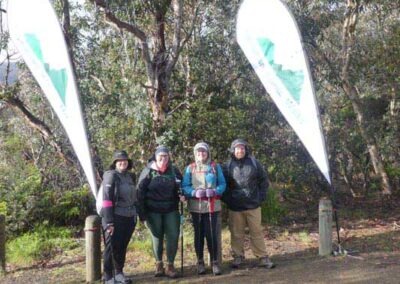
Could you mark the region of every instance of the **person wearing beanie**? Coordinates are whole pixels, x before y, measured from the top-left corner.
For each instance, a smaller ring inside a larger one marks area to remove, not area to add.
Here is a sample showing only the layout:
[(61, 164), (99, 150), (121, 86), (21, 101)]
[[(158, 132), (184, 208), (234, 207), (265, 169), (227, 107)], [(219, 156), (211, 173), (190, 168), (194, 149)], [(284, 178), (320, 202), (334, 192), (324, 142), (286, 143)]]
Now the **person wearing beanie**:
[(222, 200), (227, 204), (229, 211), (229, 226), (231, 237), (231, 245), (233, 257), (232, 268), (239, 268), (244, 259), (244, 246), (245, 230), (248, 226), (250, 237), (250, 247), (253, 253), (259, 260), (259, 266), (267, 268), (272, 268), (275, 266), (268, 257), (264, 239), (263, 228), (261, 224), (261, 205), (266, 199), (269, 184), (266, 172), (263, 167), (251, 154), (247, 142), (242, 139), (237, 139), (232, 142), (230, 150), (231, 156), (224, 166), (224, 173), (227, 183), (227, 189), (224, 194)]
[(188, 199), (188, 208), (192, 216), (192, 220), (194, 229), (194, 241), (197, 260), (197, 270), (198, 274), (205, 274), (206, 272), (204, 261), (204, 238), (206, 238), (208, 250), (210, 254), (212, 262), (212, 270), (214, 275), (221, 275), (220, 265), (218, 261), (218, 256), (217, 221), (218, 215), (221, 210), (221, 205), (220, 198), (225, 189), (226, 185), (221, 166), (211, 160), (211, 153), (208, 144), (202, 142), (195, 145), (194, 152), (195, 162), (186, 167), (182, 184), (183, 190), (185, 195)]
[[(180, 189), (177, 181), (183, 180), (181, 173), (171, 161), (168, 148), (164, 146), (159, 146), (155, 151), (155, 153), (147, 165), (142, 171), (138, 181), (138, 212), (140, 220), (146, 224), (150, 231), (152, 238), (152, 248), (156, 263), (155, 277), (159, 277), (165, 275), (170, 278), (175, 278), (178, 276), (174, 266), (174, 262), (178, 247), (180, 228), (180, 215), (178, 209), (180, 198), (179, 193)], [(163, 250), (164, 236), (166, 240), (166, 253), (167, 265), (165, 270), (163, 263)]]
[(113, 155), (112, 163), (109, 170), (104, 173), (102, 182), (103, 190), (102, 219), (102, 225), (105, 237), (105, 245), (103, 257), (104, 275), (105, 283), (131, 283), (131, 280), (126, 278), (123, 272), (127, 247), (135, 228), (137, 217), (135, 202), (136, 204), (136, 198), (135, 175), (129, 171), (132, 169), (132, 160), (128, 158), (128, 154), (123, 150), (116, 150)]

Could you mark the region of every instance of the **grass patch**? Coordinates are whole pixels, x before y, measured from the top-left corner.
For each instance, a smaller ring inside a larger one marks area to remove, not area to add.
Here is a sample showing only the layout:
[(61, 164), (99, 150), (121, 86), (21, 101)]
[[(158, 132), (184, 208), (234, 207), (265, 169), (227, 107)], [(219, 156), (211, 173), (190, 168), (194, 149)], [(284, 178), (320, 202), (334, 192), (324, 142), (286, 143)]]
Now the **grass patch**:
[(79, 246), (78, 242), (72, 238), (72, 231), (67, 228), (41, 226), (37, 226), (33, 232), (26, 233), (6, 243), (7, 251), (7, 261), (12, 264), (20, 266), (32, 265), (36, 262), (54, 257), (55, 255), (67, 250), (73, 249)]
[(298, 236), (299, 239), (302, 243), (307, 244), (311, 243), (311, 240), (308, 232), (304, 231), (303, 231), (299, 233)]
[(135, 230), (135, 231), (130, 242), (128, 246), (128, 250), (131, 250), (140, 251), (147, 254), (147, 255), (152, 256), (152, 244), (150, 232), (149, 230), (145, 228), (141, 228), (140, 230)]

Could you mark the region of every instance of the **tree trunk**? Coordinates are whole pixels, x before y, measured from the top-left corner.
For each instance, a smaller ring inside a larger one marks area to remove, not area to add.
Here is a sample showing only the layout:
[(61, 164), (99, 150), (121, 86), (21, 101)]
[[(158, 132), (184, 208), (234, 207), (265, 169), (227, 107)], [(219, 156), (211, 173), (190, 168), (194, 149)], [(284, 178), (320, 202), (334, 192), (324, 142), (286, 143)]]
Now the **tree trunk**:
[(348, 0), (346, 15), (343, 30), (343, 51), (342, 49), (343, 63), (341, 72), (342, 86), (345, 93), (351, 102), (354, 111), (356, 115), (360, 132), (367, 146), (371, 159), (375, 173), (381, 177), (382, 189), (383, 194), (388, 195), (392, 193), (392, 191), (389, 178), (386, 172), (380, 155), (378, 146), (373, 135), (369, 133), (367, 123), (362, 108), (362, 104), (355, 86), (350, 83), (349, 73), (352, 50), (355, 40), (355, 34), (354, 34), (357, 22), (360, 5), (360, 0)]

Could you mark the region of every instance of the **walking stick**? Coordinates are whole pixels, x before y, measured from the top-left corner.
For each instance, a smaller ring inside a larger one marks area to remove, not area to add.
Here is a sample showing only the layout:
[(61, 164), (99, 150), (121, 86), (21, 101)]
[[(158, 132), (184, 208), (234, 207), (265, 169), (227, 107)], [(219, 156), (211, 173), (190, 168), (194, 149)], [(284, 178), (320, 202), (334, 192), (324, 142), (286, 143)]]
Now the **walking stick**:
[[(212, 198), (208, 197), (209, 217), (210, 229), (211, 237), (212, 249), (213, 253), (215, 251), (214, 242), (213, 230), (212, 221), (212, 214), (213, 209), (211, 206), (211, 199)], [(214, 179), (214, 175), (210, 174), (206, 174), (206, 186), (208, 189), (212, 187)], [(212, 262), (215, 260), (211, 259), (211, 263)], [(217, 256), (213, 255), (214, 258)]]
[[(183, 228), (184, 218), (184, 211), (183, 202), (184, 201), (180, 200), (180, 229), (181, 247), (181, 274), (183, 277), (183, 262), (184, 244)], [(183, 196), (183, 191), (181, 185), (181, 180), (177, 179), (176, 178), (176, 182), (178, 187), (179, 195), (182, 196)]]
[(180, 204), (181, 218), (180, 217), (181, 225), (180, 231), (181, 237), (181, 274), (183, 277), (183, 262), (184, 244), (183, 227), (184, 220), (183, 203), (181, 200)]

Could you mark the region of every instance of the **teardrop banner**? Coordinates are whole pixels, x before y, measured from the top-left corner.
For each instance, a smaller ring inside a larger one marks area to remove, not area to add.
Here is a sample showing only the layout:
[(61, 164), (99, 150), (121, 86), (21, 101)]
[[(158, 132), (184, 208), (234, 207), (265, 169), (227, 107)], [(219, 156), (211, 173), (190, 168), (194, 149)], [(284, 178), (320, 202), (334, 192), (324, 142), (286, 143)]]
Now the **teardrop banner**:
[(330, 185), (331, 183), (328, 159), (314, 89), (306, 56), (302, 45), (300, 33), (294, 18), (284, 3), (278, 0), (245, 0), (240, 7), (237, 18), (237, 41), (268, 93), (272, 98), (279, 109), (298, 136)]
[(48, 0), (13, 0), (8, 2), (8, 20), (9, 32), (12, 40), (28, 67), (40, 86), (63, 126), (84, 171), (93, 194), (96, 196), (96, 184), (92, 161), (84, 122), (82, 114), (78, 91), (64, 37), (60, 24), (52, 7)]

